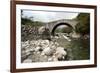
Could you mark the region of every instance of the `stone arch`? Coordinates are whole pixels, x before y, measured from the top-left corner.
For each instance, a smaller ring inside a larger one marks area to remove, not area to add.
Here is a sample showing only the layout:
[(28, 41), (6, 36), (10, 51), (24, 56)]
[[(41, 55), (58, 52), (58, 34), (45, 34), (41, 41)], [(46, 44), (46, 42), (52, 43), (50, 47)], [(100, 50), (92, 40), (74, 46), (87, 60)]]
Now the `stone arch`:
[(56, 28), (62, 25), (65, 25), (72, 28), (73, 30), (73, 28), (70, 24), (66, 23), (60, 23), (56, 24), (53, 28), (51, 32), (52, 35), (54, 36)]

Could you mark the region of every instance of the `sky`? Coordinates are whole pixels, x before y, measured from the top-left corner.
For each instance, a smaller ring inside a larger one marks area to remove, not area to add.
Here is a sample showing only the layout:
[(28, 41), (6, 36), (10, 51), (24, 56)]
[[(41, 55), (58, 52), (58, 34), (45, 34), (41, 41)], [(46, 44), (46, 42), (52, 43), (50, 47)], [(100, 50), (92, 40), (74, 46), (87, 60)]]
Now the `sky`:
[(29, 17), (27, 18), (32, 17), (33, 17), (33, 20), (36, 21), (46, 22), (50, 22), (62, 19), (72, 19), (76, 17), (78, 17), (76, 16), (80, 13), (67, 12), (61, 12), (47, 11), (37, 11), (27, 10), (23, 10), (23, 16), (21, 17)]

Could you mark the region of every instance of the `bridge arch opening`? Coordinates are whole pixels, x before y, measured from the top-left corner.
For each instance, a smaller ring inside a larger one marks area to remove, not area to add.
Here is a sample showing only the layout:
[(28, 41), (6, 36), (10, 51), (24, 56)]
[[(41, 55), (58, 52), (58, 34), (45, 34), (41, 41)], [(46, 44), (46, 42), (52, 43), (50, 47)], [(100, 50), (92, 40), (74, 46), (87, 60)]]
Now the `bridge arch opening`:
[(52, 30), (51, 33), (54, 37), (55, 33), (55, 30), (60, 26), (64, 25), (71, 28), (72, 30), (73, 28), (70, 24), (66, 23), (58, 23), (60, 24), (56, 24)]

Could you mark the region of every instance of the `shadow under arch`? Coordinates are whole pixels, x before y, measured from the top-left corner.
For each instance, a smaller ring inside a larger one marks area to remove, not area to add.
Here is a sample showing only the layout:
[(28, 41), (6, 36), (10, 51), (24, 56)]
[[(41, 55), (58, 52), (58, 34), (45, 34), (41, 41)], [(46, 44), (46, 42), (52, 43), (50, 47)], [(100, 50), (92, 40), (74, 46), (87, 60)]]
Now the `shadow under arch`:
[(56, 24), (52, 30), (51, 33), (54, 37), (56, 28), (62, 25), (65, 25), (72, 28), (73, 30), (73, 28), (70, 24), (66, 23), (58, 23), (60, 24)]

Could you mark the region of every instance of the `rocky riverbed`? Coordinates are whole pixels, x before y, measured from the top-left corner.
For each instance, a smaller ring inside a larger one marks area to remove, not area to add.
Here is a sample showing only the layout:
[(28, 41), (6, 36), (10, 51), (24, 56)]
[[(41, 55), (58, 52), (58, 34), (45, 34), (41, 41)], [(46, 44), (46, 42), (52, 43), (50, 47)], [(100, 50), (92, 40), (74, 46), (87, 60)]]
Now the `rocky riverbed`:
[(47, 40), (37, 39), (39, 40), (34, 40), (28, 41), (30, 40), (22, 42), (21, 43), (21, 62), (24, 63), (41, 62), (46, 62), (59, 61), (63, 61), (67, 55), (67, 53), (63, 47), (59, 45), (59, 43)]

